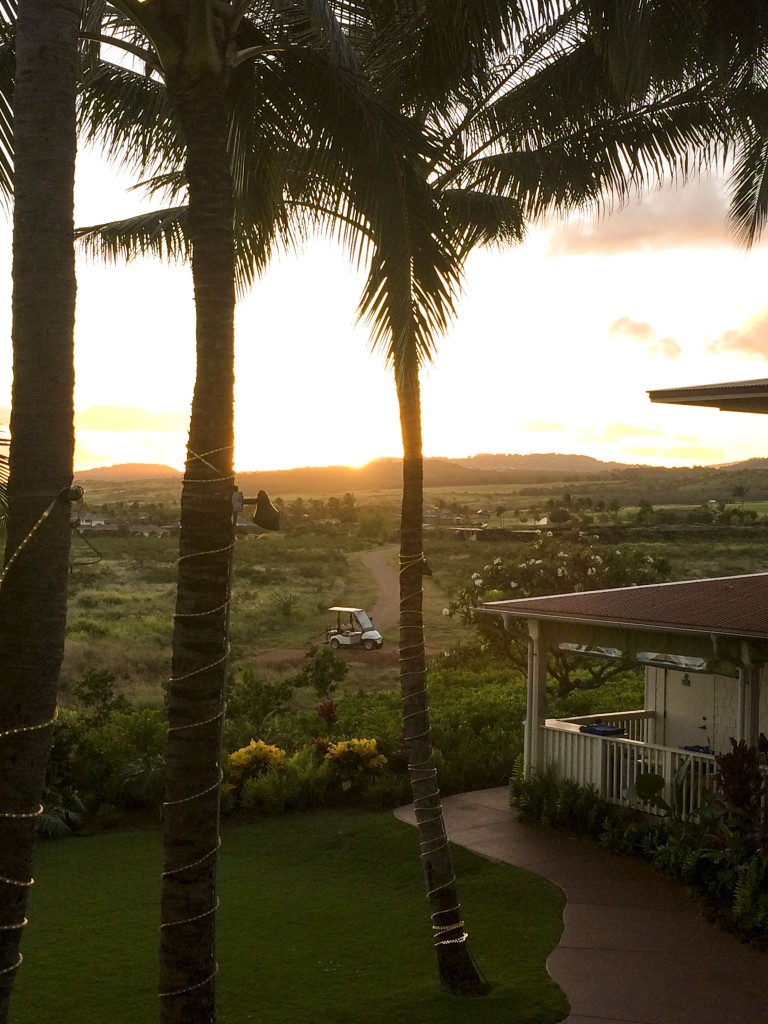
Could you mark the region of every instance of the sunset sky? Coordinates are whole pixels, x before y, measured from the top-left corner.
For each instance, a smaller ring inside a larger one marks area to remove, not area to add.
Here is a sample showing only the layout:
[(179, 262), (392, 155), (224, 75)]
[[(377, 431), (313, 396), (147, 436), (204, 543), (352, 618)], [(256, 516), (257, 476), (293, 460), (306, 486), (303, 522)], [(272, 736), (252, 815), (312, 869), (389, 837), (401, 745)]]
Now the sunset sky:
[[(587, 454), (601, 460), (669, 466), (730, 462), (768, 454), (768, 418), (650, 404), (646, 390), (768, 376), (768, 242), (746, 253), (728, 235), (725, 197), (716, 183), (705, 182), (678, 192), (663, 191), (604, 220), (552, 225), (533, 231), (524, 245), (509, 250), (478, 252), (469, 262), (458, 317), (423, 380), (424, 451), (427, 456), (460, 457), (480, 453), (558, 452)], [(319, 241), (300, 255), (280, 258), (239, 306), (237, 320), (236, 468), (242, 470), (357, 463), (402, 452), (393, 382), (379, 357), (370, 354), (365, 327), (354, 324), (361, 283), (340, 250)], [(78, 261), (76, 468), (80, 469), (131, 461), (182, 466), (194, 374), (194, 314), (189, 269), (151, 263), (102, 267)], [(78, 170), (77, 221), (82, 225), (130, 214), (138, 202), (87, 153)], [(0, 424), (7, 424), (11, 393), (10, 296), (10, 223), (4, 221), (0, 249), (1, 312), (0, 341)]]

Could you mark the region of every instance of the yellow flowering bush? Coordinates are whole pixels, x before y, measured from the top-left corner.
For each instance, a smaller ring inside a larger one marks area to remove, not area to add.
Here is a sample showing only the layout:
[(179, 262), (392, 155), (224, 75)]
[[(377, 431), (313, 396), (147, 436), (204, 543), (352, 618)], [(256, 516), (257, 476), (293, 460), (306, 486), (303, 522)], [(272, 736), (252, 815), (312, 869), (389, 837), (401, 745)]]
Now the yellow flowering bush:
[(247, 779), (266, 774), (269, 770), (281, 769), (285, 767), (285, 750), (274, 745), (268, 745), (262, 740), (256, 741), (252, 738), (247, 746), (240, 748), (229, 755), (226, 774), (228, 782), (227, 789), (239, 789)]
[(352, 787), (354, 781), (363, 773), (375, 771), (387, 763), (387, 758), (378, 751), (376, 739), (360, 738), (329, 743), (324, 757), (343, 775), (342, 789), (346, 791)]

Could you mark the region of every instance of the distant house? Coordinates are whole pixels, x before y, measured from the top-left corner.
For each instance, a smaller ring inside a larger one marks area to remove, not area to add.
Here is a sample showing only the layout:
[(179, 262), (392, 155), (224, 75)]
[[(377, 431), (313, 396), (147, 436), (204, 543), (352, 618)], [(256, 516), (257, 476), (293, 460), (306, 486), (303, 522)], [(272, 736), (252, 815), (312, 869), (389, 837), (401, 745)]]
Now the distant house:
[[(756, 745), (760, 732), (768, 733), (768, 573), (494, 602), (483, 605), (483, 613), (501, 617), (507, 629), (526, 629), (530, 650), (524, 755), (527, 774), (551, 766), (559, 777), (594, 786), (609, 803), (626, 804), (625, 789), (640, 771), (655, 771), (667, 780), (667, 799), (671, 801), (674, 774), (682, 768), (684, 805), (689, 811), (698, 806), (715, 770), (714, 754), (729, 749), (730, 737)], [(635, 663), (645, 668), (644, 706), (635, 710), (565, 719), (547, 717), (546, 670), (548, 654), (556, 651)]]
[(79, 516), (79, 521), (78, 525), (82, 528), (87, 529), (92, 529), (96, 527), (103, 527), (107, 521), (104, 514), (82, 512)]
[(104, 514), (92, 513), (81, 513), (78, 519), (77, 528), (80, 532), (87, 533), (117, 533), (120, 528), (120, 524), (116, 521), (107, 519)]

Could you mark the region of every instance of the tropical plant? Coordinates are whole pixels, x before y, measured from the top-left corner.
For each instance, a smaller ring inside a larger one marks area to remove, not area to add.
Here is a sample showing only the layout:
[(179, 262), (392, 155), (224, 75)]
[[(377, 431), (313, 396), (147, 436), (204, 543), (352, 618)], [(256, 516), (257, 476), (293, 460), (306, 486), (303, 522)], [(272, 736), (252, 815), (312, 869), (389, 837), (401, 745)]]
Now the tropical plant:
[[(19, 0), (12, 118), (7, 89), (0, 89), (0, 185), (7, 196), (12, 166), (15, 186), (13, 225), (13, 310), (12, 333), (14, 361), (5, 559), (0, 576), (0, 1019), (7, 1022), (14, 975), (22, 959), (19, 949), (32, 873), (32, 858), (52, 732), (65, 633), (73, 453), (73, 344), (75, 285), (73, 237), (73, 190), (75, 151), (75, 92), (80, 0)], [(8, 27), (17, 14), (14, 0), (0, 2), (0, 79), (5, 87), (12, 77)]]
[(249, 778), (255, 777), (268, 771), (281, 769), (285, 768), (285, 751), (275, 745), (267, 744), (262, 740), (251, 739), (248, 745), (235, 751), (229, 755), (226, 774), (227, 786), (235, 790), (239, 789)]
[(353, 738), (329, 743), (324, 757), (342, 777), (341, 788), (346, 792), (359, 782), (364, 773), (369, 773), (377, 770), (387, 763), (387, 758), (378, 750), (376, 738)]

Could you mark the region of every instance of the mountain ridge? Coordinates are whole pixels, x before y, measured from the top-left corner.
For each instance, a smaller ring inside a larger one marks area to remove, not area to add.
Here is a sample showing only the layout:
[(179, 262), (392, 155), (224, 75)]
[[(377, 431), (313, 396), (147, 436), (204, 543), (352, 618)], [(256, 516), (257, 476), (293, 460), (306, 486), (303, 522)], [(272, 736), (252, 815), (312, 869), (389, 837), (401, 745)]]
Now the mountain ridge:
[[(622, 463), (602, 462), (589, 456), (546, 453), (526, 455), (481, 453), (467, 458), (432, 457), (424, 460), (424, 484), (428, 487), (492, 486), (513, 483), (545, 483), (560, 480), (585, 480), (629, 468)], [(385, 457), (373, 460), (361, 467), (338, 466), (300, 467), (283, 470), (244, 471), (236, 474), (238, 487), (247, 494), (263, 489), (274, 495), (297, 493), (333, 494), (342, 492), (399, 490), (402, 486), (402, 459)], [(123, 463), (76, 472), (75, 483), (91, 484), (178, 483), (184, 474), (172, 467), (156, 464)]]
[[(589, 456), (554, 453), (514, 454), (480, 454), (460, 458), (438, 457), (424, 458), (425, 482), (434, 486), (467, 483), (501, 483), (503, 477), (510, 473), (519, 480), (519, 474), (529, 472), (553, 474), (589, 474), (609, 472), (626, 468), (622, 463), (601, 461)], [(276, 470), (250, 470), (237, 473), (238, 480), (269, 480), (274, 484), (301, 479), (320, 484), (331, 479), (336, 481), (345, 480), (368, 489), (400, 487), (402, 476), (402, 458), (382, 457), (358, 467), (340, 465), (299, 467)], [(75, 479), (87, 481), (180, 480), (183, 475), (179, 470), (166, 465), (150, 463), (122, 463), (75, 472)]]

